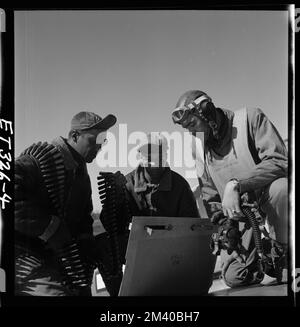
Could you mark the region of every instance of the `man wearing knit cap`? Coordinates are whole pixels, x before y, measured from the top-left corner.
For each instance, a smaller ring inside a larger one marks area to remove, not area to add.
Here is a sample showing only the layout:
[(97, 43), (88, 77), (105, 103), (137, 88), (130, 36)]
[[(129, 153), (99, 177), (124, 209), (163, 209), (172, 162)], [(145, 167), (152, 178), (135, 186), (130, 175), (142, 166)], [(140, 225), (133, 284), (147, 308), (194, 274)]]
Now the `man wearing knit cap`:
[(198, 217), (199, 215), (195, 200), (189, 185), (187, 181), (180, 175), (170, 169), (167, 162), (168, 143), (165, 137), (160, 133), (151, 132), (147, 136), (147, 140), (138, 150), (141, 158), (141, 162), (137, 168), (126, 176), (127, 182), (127, 187), (132, 198), (131, 204), (134, 215), (142, 215), (157, 216)]
[(15, 274), (15, 294), (20, 295), (59, 296), (91, 296), (91, 278), (98, 259), (95, 252), (93, 229), (91, 189), (91, 184), (86, 164), (92, 162), (106, 140), (106, 133), (116, 122), (116, 116), (109, 115), (102, 119), (98, 114), (84, 111), (75, 115), (72, 119), (68, 138), (58, 137), (49, 144), (47, 142), (34, 144), (25, 150), (15, 161)]
[[(190, 217), (200, 217), (195, 199), (191, 189), (187, 181), (180, 175), (170, 169), (167, 160), (168, 143), (166, 138), (161, 133), (155, 132), (147, 134), (147, 140), (137, 149), (140, 157), (140, 163), (136, 169), (125, 176), (127, 181), (126, 188), (126, 192), (127, 204), (129, 205), (130, 217), (122, 215), (126, 211), (125, 207), (122, 209), (125, 203), (121, 204), (117, 211), (120, 213), (118, 217), (118, 231), (120, 236), (120, 240), (123, 245), (121, 249), (123, 263), (125, 263), (125, 253), (129, 234), (128, 225), (131, 220), (132, 216)], [(119, 289), (122, 277), (111, 282), (103, 280), (111, 296), (117, 296)], [(100, 214), (100, 219), (105, 227), (105, 222)]]
[[(204, 204), (213, 222), (217, 224), (226, 221), (237, 221), (242, 217), (241, 206), (241, 196), (246, 193), (253, 195), (266, 219), (269, 230), (269, 237), (278, 245), (277, 249), (280, 254), (285, 252), (288, 241), (288, 182), (287, 178), (288, 164), (287, 151), (284, 143), (275, 127), (261, 109), (255, 109), (245, 108), (234, 111), (227, 110), (216, 107), (209, 96), (200, 90), (192, 90), (186, 92), (180, 97), (172, 114), (173, 122), (180, 125), (196, 136), (197, 132), (204, 132), (204, 159), (202, 163), (205, 172), (199, 178)], [(256, 248), (247, 247), (244, 259), (241, 263), (240, 257), (227, 256), (226, 251), (221, 250), (221, 257), (223, 264), (223, 275), (225, 283), (231, 287), (261, 282), (263, 274), (258, 274), (255, 263), (257, 258)], [(282, 273), (284, 265), (284, 259), (275, 272), (270, 273), (271, 277), (276, 277), (277, 281), (282, 281)], [(193, 148), (193, 155), (197, 154), (197, 149)], [(245, 236), (243, 245), (248, 242)], [(216, 201), (220, 203), (219, 207), (215, 205)], [(281, 258), (287, 258), (284, 254)]]

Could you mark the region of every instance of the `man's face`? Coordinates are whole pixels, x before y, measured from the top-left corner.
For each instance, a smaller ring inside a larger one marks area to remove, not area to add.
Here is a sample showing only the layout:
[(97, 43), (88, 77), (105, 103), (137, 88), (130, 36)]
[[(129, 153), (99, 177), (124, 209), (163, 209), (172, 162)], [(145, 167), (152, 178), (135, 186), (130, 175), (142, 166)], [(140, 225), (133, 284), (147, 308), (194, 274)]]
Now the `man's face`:
[(99, 133), (99, 131), (95, 130), (91, 130), (87, 131), (84, 131), (80, 132), (77, 142), (77, 150), (81, 155), (87, 163), (91, 163), (96, 157), (103, 144), (105, 144), (107, 135), (106, 131)]
[(167, 159), (167, 151), (165, 150), (160, 153), (158, 147), (156, 146), (152, 146), (155, 148), (150, 153), (145, 145), (140, 151), (140, 156), (145, 165), (149, 167), (150, 168), (159, 168), (166, 167)]
[[(209, 136), (210, 132), (210, 128), (207, 123), (203, 121), (200, 117), (198, 117), (195, 113), (189, 112), (185, 120), (181, 122), (182, 127), (186, 129), (191, 133), (195, 135), (198, 132), (204, 133), (204, 139), (207, 140)], [(181, 102), (176, 105), (179, 107), (186, 107), (185, 100), (183, 98)]]
[(190, 113), (185, 121), (181, 124), (183, 128), (188, 129), (189, 132), (193, 134), (197, 134), (195, 133), (200, 132), (204, 133), (204, 139), (207, 140), (209, 136), (210, 132), (210, 128), (207, 123), (202, 120), (201, 119), (201, 118), (191, 113)]

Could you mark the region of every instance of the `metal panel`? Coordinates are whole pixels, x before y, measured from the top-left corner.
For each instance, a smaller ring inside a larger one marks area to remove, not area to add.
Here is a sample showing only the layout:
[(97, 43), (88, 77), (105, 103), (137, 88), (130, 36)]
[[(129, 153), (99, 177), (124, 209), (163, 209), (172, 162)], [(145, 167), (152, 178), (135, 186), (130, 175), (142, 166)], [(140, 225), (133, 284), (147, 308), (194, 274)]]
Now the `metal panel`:
[(119, 296), (171, 296), (202, 295), (207, 294), (212, 282), (212, 278), (216, 260), (216, 257), (212, 255), (209, 247), (211, 234), (217, 230), (208, 219), (179, 217), (133, 217), (131, 229), (126, 254), (126, 265)]

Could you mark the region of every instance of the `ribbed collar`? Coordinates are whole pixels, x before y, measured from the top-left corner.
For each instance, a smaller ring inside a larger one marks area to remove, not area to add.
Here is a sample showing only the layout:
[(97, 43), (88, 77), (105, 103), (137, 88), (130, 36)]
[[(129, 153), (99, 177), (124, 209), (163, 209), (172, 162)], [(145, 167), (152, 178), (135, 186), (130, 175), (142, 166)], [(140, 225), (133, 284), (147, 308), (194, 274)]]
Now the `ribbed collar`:
[[(147, 185), (151, 184), (151, 178), (144, 167), (140, 165), (139, 165), (132, 174), (134, 178), (134, 188), (136, 192), (140, 192), (148, 190), (147, 189)], [(171, 171), (169, 167), (166, 167), (164, 172), (163, 173), (159, 182), (157, 190), (162, 191), (170, 191), (172, 187), (172, 176)]]

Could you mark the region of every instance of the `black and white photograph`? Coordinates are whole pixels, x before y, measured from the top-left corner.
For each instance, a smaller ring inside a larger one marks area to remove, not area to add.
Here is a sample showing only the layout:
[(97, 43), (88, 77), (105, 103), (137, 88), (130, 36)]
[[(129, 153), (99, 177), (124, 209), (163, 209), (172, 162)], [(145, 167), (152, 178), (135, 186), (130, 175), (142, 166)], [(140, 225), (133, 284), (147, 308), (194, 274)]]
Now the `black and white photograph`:
[[(19, 305), (58, 305), (62, 303), (90, 306), (105, 303), (150, 305), (163, 305), (166, 297), (170, 304), (181, 302), (210, 306), (231, 303), (265, 305), (280, 302), (282, 306), (296, 306), (297, 278), (296, 258), (294, 157), (295, 63), (296, 7), (292, 4), (277, 6), (221, 6), (198, 8), (179, 8), (19, 9), (1, 10), (1, 105), (0, 130), (1, 184), (0, 285), (1, 307)], [(102, 310), (98, 322), (133, 322), (137, 319), (148, 321), (163, 318), (152, 312), (142, 318), (135, 315), (121, 316)], [(183, 316), (175, 312), (167, 319), (184, 322)], [(192, 320), (198, 321), (197, 309), (194, 305)]]

